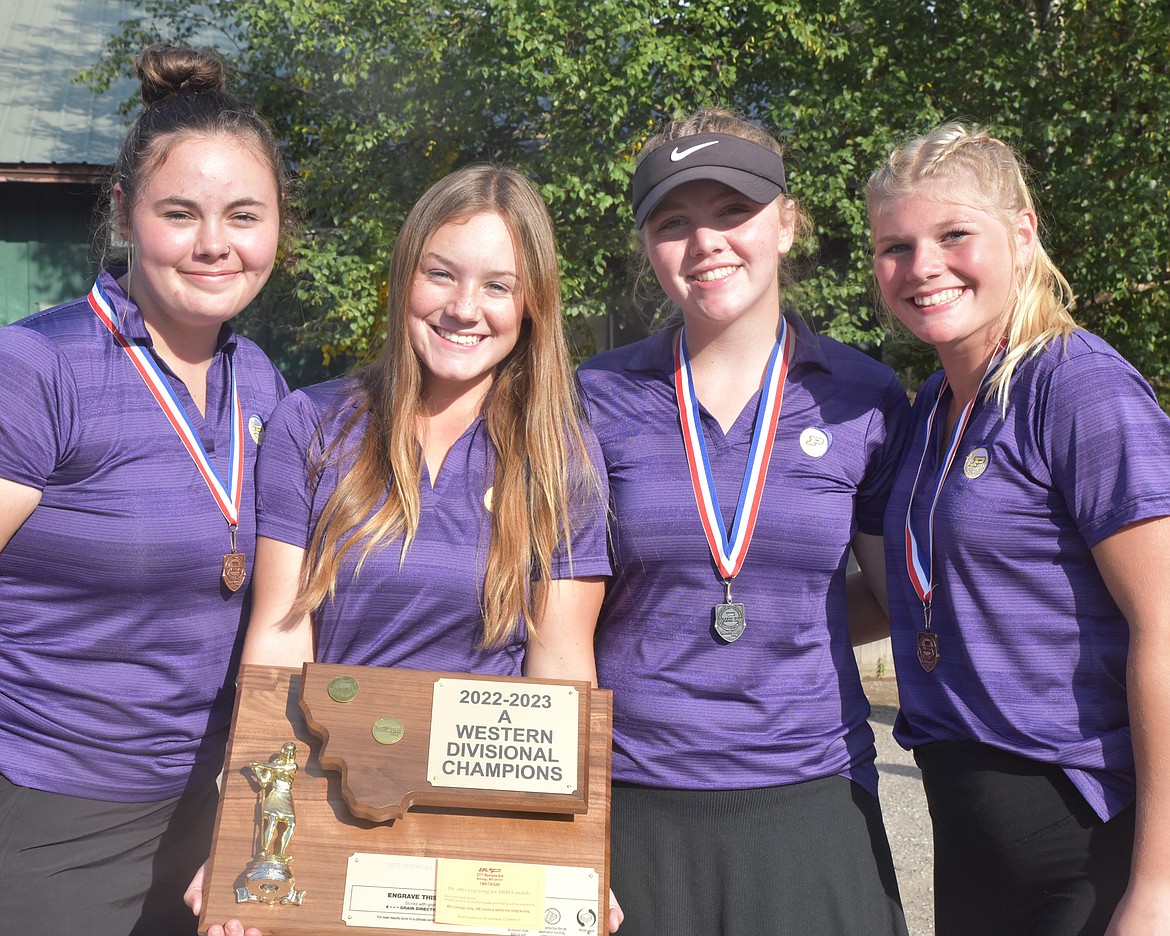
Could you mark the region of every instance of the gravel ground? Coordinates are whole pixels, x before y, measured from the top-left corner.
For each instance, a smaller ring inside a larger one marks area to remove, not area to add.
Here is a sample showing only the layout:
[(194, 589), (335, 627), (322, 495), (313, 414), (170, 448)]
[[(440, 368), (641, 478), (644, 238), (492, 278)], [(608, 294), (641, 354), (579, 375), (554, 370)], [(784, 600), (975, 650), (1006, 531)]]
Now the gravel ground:
[(885, 824), (891, 847), (910, 936), (931, 936), (933, 929), (932, 847), (930, 821), (918, 771), (911, 754), (894, 743), (891, 732), (898, 705), (896, 683), (892, 678), (863, 680), (872, 708), (870, 722), (876, 737), (877, 762), (880, 780), (879, 792)]

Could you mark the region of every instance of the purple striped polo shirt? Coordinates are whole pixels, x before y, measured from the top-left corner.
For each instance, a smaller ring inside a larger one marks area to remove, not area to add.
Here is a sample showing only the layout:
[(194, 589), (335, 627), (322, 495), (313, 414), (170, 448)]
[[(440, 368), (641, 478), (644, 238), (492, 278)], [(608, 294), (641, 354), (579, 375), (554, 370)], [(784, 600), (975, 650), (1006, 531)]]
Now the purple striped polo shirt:
[[(718, 789), (774, 786), (834, 775), (847, 776), (876, 793), (873, 733), (846, 626), (844, 581), (850, 541), (857, 531), (880, 535), (881, 516), (910, 415), (906, 396), (890, 369), (855, 350), (815, 335), (793, 315), (797, 339), (754, 537), (731, 595), (745, 606), (747, 629), (737, 641), (726, 645), (712, 634), (712, 607), (725, 598), (699, 518), (683, 444), (673, 384), (673, 329), (594, 358), (581, 367), (580, 377), (609, 475), (615, 572), (598, 627), (599, 683), (614, 692), (614, 779), (667, 788)], [(701, 407), (701, 418), (724, 522), (730, 525), (746, 463), (760, 394), (755, 396), (725, 436), (716, 420)]]
[[(353, 559), (345, 561), (338, 574), (336, 597), (315, 613), (316, 660), (324, 662), (520, 676), (527, 634), (522, 621), (503, 646), (485, 650), (477, 645), (482, 635), (481, 595), (491, 528), (485, 498), (494, 481), (495, 457), (482, 416), (465, 431), (448, 453), (433, 489), (424, 465), (420, 486), (421, 511), (418, 532), (401, 564), (401, 536), (370, 555), (358, 574)], [(305, 467), (335, 442), (352, 410), (352, 379), (346, 378), (298, 390), (279, 406), (273, 416), (257, 472), (259, 535), (305, 548), (339, 477), (339, 462), (331, 462), (313, 487)], [(554, 555), (554, 578), (605, 576), (611, 571), (606, 548), (605, 487), (601, 488), (585, 503), (575, 504), (572, 531), (572, 565), (562, 548)]]
[[(42, 490), (41, 503), (0, 553), (0, 772), (14, 783), (57, 793), (121, 802), (152, 801), (180, 795), (195, 767), (218, 771), (230, 715), (244, 592), (230, 593), (219, 581), (223, 556), (229, 547), (229, 528), (201, 475), (137, 371), (83, 298), (0, 329), (0, 477)], [(184, 385), (160, 362), (221, 477), (226, 477), (229, 451), (229, 357), (234, 359), (245, 425), (261, 426), (288, 387), (260, 349), (224, 325), (208, 376), (206, 418), (200, 415)], [(251, 556), (254, 544), (253, 473), (257, 444), (246, 428), (239, 549)], [(122, 315), (122, 332), (131, 338), (149, 338), (140, 313), (108, 272), (103, 272), (99, 282)]]
[(1081, 330), (1020, 365), (1012, 380), (1006, 419), (994, 402), (977, 401), (935, 511), (932, 629), (939, 639), (939, 662), (933, 672), (924, 672), (917, 659), (917, 633), (923, 626), (923, 610), (905, 569), (904, 526), (911, 487), (925, 446), (927, 450), (914, 506), (917, 536), (932, 500), (941, 439), (938, 427), (927, 445), (925, 421), (939, 394), (941, 371), (927, 381), (916, 399), (911, 444), (897, 478), (886, 515), (886, 546), (895, 659), (902, 711), (895, 728), (896, 739), (907, 748), (934, 741), (974, 739), (1027, 757), (1060, 765), (1099, 815), (1108, 819), (1134, 799), (1135, 783), (1125, 686), (1128, 627), (1096, 569), (1090, 548), (1135, 520), (1170, 515), (1170, 423), (1144, 379), (1101, 338)]

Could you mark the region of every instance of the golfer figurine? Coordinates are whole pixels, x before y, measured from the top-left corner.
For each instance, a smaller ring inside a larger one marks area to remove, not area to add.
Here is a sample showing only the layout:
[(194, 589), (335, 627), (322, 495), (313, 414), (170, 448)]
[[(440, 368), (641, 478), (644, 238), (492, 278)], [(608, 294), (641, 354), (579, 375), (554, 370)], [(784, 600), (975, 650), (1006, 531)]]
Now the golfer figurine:
[(295, 816), (291, 796), (291, 790), (297, 768), (295, 743), (288, 742), (266, 762), (252, 761), (248, 766), (263, 791), (260, 826), (261, 831), (258, 857), (250, 863), (244, 873), (244, 886), (237, 888), (237, 901), (291, 904), (300, 905), (304, 892), (296, 890), (290, 866), (289, 844), (295, 828)]

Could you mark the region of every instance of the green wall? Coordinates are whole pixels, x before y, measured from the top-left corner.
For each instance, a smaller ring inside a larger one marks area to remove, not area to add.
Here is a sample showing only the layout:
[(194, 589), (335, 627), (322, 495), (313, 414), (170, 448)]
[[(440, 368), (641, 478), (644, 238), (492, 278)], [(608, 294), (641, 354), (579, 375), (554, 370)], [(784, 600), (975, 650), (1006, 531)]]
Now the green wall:
[(89, 290), (97, 271), (97, 262), (90, 244), (92, 216), (99, 194), (97, 187), (79, 184), (3, 183), (0, 187), (0, 324), (7, 324), (34, 312), (84, 294)]

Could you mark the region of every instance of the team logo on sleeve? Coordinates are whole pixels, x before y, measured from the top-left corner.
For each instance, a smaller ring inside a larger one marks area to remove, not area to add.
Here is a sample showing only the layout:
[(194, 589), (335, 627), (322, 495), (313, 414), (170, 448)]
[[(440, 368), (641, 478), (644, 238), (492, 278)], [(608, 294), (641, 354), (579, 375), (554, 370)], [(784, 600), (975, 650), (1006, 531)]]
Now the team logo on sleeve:
[(984, 472), (988, 466), (989, 462), (989, 455), (987, 449), (982, 446), (971, 451), (966, 458), (964, 465), (964, 473), (967, 478), (973, 480), (979, 478)]
[(826, 454), (832, 443), (832, 436), (828, 429), (816, 427), (809, 427), (802, 432), (799, 438), (799, 445), (806, 455), (813, 458), (819, 458)]
[(255, 444), (259, 447), (262, 443), (265, 429), (264, 423), (258, 415), (251, 415), (248, 421), (248, 426), (249, 432)]

